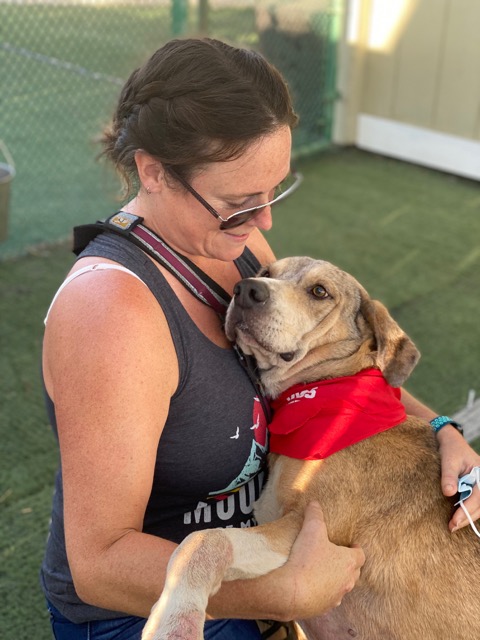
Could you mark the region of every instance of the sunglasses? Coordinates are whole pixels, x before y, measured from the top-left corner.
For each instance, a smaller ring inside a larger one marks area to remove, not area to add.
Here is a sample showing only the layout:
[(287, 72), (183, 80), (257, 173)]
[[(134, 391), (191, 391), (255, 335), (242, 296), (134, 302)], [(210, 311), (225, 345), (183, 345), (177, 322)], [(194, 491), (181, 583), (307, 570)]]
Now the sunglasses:
[(273, 199), (263, 204), (238, 211), (225, 218), (220, 215), (188, 182), (175, 171), (172, 167), (168, 167), (168, 171), (191, 193), (213, 216), (221, 222), (220, 227), (221, 230), (229, 230), (240, 226), (255, 216), (261, 210), (282, 200), (291, 194), (296, 190), (303, 180), (303, 175), (293, 170), (289, 174), (286, 179), (275, 188)]

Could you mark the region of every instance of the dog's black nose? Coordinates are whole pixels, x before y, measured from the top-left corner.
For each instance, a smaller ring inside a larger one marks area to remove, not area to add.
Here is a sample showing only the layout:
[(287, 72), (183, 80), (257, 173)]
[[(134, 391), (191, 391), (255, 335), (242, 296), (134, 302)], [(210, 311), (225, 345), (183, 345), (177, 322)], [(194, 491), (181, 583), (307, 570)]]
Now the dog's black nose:
[(254, 307), (255, 305), (263, 303), (267, 301), (269, 297), (269, 291), (267, 285), (262, 281), (251, 279), (244, 279), (235, 285), (233, 292), (235, 296), (235, 303), (239, 306), (246, 309)]

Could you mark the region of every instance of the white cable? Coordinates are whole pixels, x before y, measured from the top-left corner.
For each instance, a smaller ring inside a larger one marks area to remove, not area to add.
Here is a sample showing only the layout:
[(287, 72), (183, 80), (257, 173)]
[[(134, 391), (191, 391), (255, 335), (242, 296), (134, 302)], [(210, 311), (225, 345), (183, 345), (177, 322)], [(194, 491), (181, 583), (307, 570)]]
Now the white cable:
[(480, 533), (476, 527), (466, 507), (464, 506), (463, 501), (460, 501), (460, 505), (464, 512), (472, 528), (476, 535), (480, 538)]
[(460, 505), (466, 516), (475, 534), (480, 538), (480, 533), (476, 527), (472, 518), (466, 507), (464, 505), (464, 501), (470, 497), (473, 491), (473, 488), (476, 484), (480, 491), (480, 467), (478, 466), (472, 469), (470, 473), (459, 479), (458, 484), (459, 493), (468, 492), (470, 493), (463, 499), (456, 503)]

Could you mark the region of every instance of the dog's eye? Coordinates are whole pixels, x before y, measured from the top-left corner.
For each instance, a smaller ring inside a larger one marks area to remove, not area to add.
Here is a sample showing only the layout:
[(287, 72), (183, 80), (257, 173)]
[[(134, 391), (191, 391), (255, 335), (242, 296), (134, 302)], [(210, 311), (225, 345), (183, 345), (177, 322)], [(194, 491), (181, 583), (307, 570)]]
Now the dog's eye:
[(310, 291), (313, 296), (320, 299), (324, 299), (329, 297), (329, 295), (326, 289), (321, 285), (314, 285), (316, 286), (312, 287)]
[(259, 272), (258, 277), (269, 278), (270, 276), (270, 270), (269, 272), (268, 268), (264, 268)]

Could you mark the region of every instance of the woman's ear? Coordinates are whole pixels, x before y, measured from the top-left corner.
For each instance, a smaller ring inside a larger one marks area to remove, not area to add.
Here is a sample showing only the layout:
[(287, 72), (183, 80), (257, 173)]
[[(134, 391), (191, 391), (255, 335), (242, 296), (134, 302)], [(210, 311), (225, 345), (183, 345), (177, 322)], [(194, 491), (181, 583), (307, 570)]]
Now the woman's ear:
[(371, 299), (366, 292), (362, 292), (362, 300), (360, 309), (363, 316), (372, 329), (376, 340), (376, 363), (389, 383), (395, 387), (400, 387), (406, 380), (416, 365), (420, 357), (420, 353), (413, 342), (390, 315), (385, 306), (378, 301)]
[(140, 183), (147, 194), (156, 193), (160, 192), (164, 183), (164, 169), (161, 163), (151, 155), (145, 151), (140, 149), (135, 152), (135, 160)]

